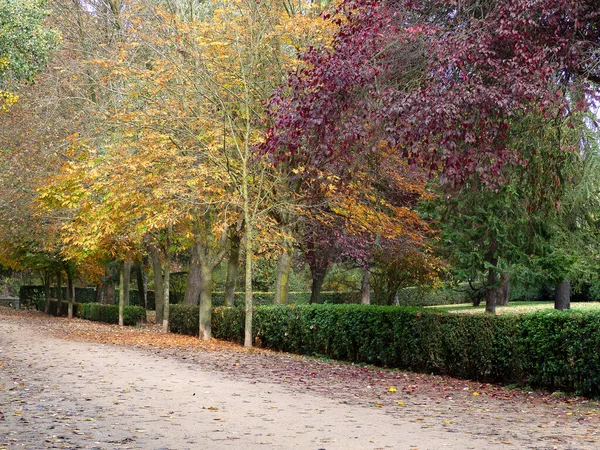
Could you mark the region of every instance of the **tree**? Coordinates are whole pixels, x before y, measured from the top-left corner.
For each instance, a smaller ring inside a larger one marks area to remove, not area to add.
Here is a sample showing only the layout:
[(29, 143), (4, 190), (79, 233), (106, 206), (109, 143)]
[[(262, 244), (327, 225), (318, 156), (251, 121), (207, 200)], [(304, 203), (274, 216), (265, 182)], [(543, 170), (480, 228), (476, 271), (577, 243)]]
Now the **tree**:
[(17, 98), (14, 92), (20, 83), (31, 82), (44, 69), (51, 51), (56, 48), (59, 42), (59, 35), (57, 31), (45, 26), (44, 21), (47, 15), (45, 8), (46, 0), (0, 0), (0, 111), (6, 111), (10, 105), (16, 102)]
[(119, 104), (113, 122), (119, 136), (131, 145), (128, 152), (135, 154), (134, 165), (155, 169), (151, 157), (162, 149), (167, 150), (177, 169), (176, 180), (167, 180), (158, 190), (175, 193), (179, 203), (175, 208), (187, 221), (188, 231), (199, 251), (194, 250), (201, 271), (200, 308), (200, 330), (204, 339), (210, 339), (212, 272), (225, 255), (227, 234), (231, 225), (244, 223), (244, 253), (246, 258), (248, 307), (247, 316), (251, 321), (251, 276), (254, 235), (273, 181), (270, 165), (253, 155), (253, 146), (260, 141), (265, 101), (278, 84), (287, 68), (295, 64), (295, 48), (304, 45), (308, 36), (319, 31), (322, 20), (314, 18), (311, 7), (294, 11), (276, 2), (239, 1), (213, 5), (201, 14), (184, 15), (180, 2), (165, 2), (167, 9), (142, 2), (129, 19), (135, 38), (125, 42), (111, 59), (98, 60), (97, 64), (120, 80), (119, 91), (125, 100)]
[[(350, 178), (353, 169), (369, 155), (377, 153), (377, 141), (382, 140), (412, 167), (419, 167), (443, 184), (452, 187), (471, 185), (478, 191), (491, 189), (489, 195), (505, 182), (515, 166), (526, 164), (526, 156), (515, 134), (537, 133), (535, 128), (524, 130), (519, 127), (537, 125), (521, 118), (536, 117), (551, 121), (553, 117), (567, 124), (574, 112), (585, 110), (594, 94), (592, 83), (598, 80), (598, 67), (590, 56), (597, 53), (600, 39), (597, 11), (594, 1), (583, 2), (535, 0), (516, 0), (504, 2), (434, 2), (422, 4), (395, 2), (369, 2), (349, 0), (342, 3), (334, 20), (342, 24), (331, 49), (314, 49), (305, 54), (306, 69), (292, 75), (270, 102), (272, 123), (265, 151), (281, 161), (304, 170), (326, 166), (341, 179)], [(486, 244), (487, 265), (494, 268), (498, 262), (499, 240), (491, 235)], [(496, 269), (488, 268), (488, 302), (492, 310), (495, 296)], [(565, 155), (558, 149), (547, 155), (557, 159), (548, 163), (559, 170)], [(578, 102), (571, 102), (573, 92), (578, 92)], [(534, 192), (536, 185), (531, 184), (527, 189)]]
[[(338, 21), (344, 24), (336, 35), (332, 50), (311, 50), (304, 57), (308, 68), (290, 76), (288, 82), (271, 101), (273, 122), (266, 150), (279, 159), (298, 165), (318, 166), (325, 163), (351, 166), (352, 159), (372, 151), (372, 146), (356, 145), (378, 135), (411, 163), (420, 165), (445, 183), (459, 185), (478, 173), (485, 186), (502, 183), (502, 165), (520, 161), (518, 150), (509, 145), (508, 134), (514, 117), (530, 114), (569, 114), (571, 106), (564, 95), (564, 89), (576, 88), (593, 95), (590, 82), (598, 79), (597, 68), (590, 56), (597, 51), (600, 32), (595, 1), (573, 2), (569, 0), (515, 0), (504, 2), (461, 2), (460, 6), (444, 2), (435, 2), (422, 7), (410, 2), (369, 2), (349, 0), (340, 5)], [(586, 95), (576, 105), (577, 109), (586, 109)]]

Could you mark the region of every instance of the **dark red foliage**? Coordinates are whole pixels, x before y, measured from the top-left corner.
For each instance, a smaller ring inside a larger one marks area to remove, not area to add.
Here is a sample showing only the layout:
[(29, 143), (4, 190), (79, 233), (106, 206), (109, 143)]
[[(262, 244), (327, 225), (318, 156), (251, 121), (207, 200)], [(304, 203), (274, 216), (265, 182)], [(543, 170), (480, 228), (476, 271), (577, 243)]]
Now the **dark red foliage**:
[(463, 2), (460, 10), (451, 0), (414, 2), (346, 0), (337, 13), (347, 18), (337, 34), (332, 51), (311, 49), (304, 57), (308, 68), (290, 76), (288, 83), (273, 98), (270, 104), (272, 125), (264, 151), (296, 167), (318, 167), (348, 178), (363, 156), (377, 151), (379, 141), (384, 140), (412, 163), (417, 163), (434, 173), (440, 173), (442, 181), (458, 184), (477, 173), (485, 184), (502, 180), (502, 167), (506, 162), (519, 162), (518, 150), (508, 147), (506, 138), (512, 117), (525, 114), (567, 115), (576, 93), (587, 100), (576, 102), (577, 108), (585, 108), (594, 94), (593, 84), (600, 80), (597, 61), (600, 44), (600, 10), (597, 0), (511, 0), (480, 2)]

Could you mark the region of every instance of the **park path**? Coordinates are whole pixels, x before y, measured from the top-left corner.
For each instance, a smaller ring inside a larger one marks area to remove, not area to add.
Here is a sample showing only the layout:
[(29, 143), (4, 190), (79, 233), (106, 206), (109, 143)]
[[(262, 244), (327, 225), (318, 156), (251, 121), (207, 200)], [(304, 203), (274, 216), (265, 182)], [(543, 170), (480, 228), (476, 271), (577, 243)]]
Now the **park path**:
[(38, 449), (55, 448), (78, 449), (384, 449), (501, 449), (517, 448), (546, 449), (591, 449), (600, 447), (598, 404), (579, 399), (553, 397), (451, 379), (360, 367), (264, 351), (251, 351), (216, 341), (205, 345), (190, 337), (165, 335), (152, 328), (136, 329), (47, 317), (37, 313), (0, 309), (0, 449)]

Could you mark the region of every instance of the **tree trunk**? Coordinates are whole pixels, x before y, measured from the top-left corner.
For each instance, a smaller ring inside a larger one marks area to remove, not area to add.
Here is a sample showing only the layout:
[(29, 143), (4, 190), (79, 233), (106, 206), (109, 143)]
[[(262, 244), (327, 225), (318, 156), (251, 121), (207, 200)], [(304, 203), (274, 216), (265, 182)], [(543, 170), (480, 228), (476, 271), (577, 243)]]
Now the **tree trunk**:
[(496, 301), (498, 293), (498, 289), (499, 288), (495, 287), (497, 280), (497, 276), (494, 268), (490, 268), (488, 271), (488, 275), (486, 291), (486, 304), (485, 311), (486, 313), (495, 314), (496, 310)]
[(491, 314), (495, 314), (496, 310), (496, 301), (498, 292), (497, 281), (497, 273), (498, 255), (497, 257), (498, 244), (496, 240), (492, 238), (487, 256), (487, 263), (491, 265), (488, 270), (488, 276), (486, 288), (486, 303), (485, 312)]
[(291, 250), (285, 243), (278, 261), (276, 272), (276, 279), (274, 297), (274, 304), (288, 304), (289, 284), (289, 274), (290, 276), (292, 258), (291, 255)]
[(164, 333), (168, 333), (169, 329), (170, 298), (170, 276), (171, 254), (172, 230), (172, 225), (169, 225), (167, 232), (167, 236), (165, 246), (165, 261), (163, 281), (163, 299), (164, 307), (162, 327)]
[(227, 267), (227, 276), (225, 288), (225, 305), (229, 307), (235, 307), (235, 291), (237, 286), (237, 282), (239, 270), (240, 246), (240, 237), (238, 233), (230, 233), (230, 246), (229, 257)]
[(127, 260), (122, 263), (121, 268), (120, 274), (119, 291), (119, 325), (122, 326), (124, 325), (124, 307), (129, 305), (129, 297), (130, 277), (132, 262)]
[(131, 271), (133, 263), (129, 260), (125, 260), (124, 265), (124, 283), (123, 287), (124, 295), (123, 299), (124, 301), (124, 306), (130, 306), (130, 291)]
[(363, 269), (363, 274), (361, 286), (361, 304), (370, 305), (370, 272), (368, 266)]
[(125, 288), (124, 290), (125, 282), (125, 263), (122, 263), (121, 266), (119, 282), (119, 298), (118, 309), (119, 307), (118, 314), (118, 323), (120, 327), (124, 326), (124, 308)]
[(102, 280), (102, 294), (101, 292), (102, 303), (108, 305), (115, 305), (115, 287), (113, 282), (115, 269), (114, 264), (110, 263), (105, 266), (105, 274)]
[(164, 287), (162, 269), (162, 260), (159, 249), (154, 244), (150, 244), (149, 247), (150, 256), (152, 264), (154, 279), (155, 302), (156, 318), (155, 324), (162, 324), (164, 315)]
[(44, 291), (46, 302), (45, 307), (45, 311), (44, 309), (45, 314), (49, 314), (50, 300), (51, 294), (50, 296), (51, 278), (51, 272), (47, 269), (44, 274)]
[(73, 319), (73, 306), (75, 299), (74, 276), (71, 270), (67, 270), (67, 291), (68, 307), (68, 311), (67, 315), (68, 319)]
[(252, 279), (252, 232), (249, 214), (246, 212), (245, 216), (246, 222), (245, 256), (245, 332), (244, 347), (248, 348), (252, 347), (253, 333), (252, 334), (253, 314), (253, 302)]
[(217, 246), (213, 240), (212, 232), (208, 223), (202, 223), (198, 222), (194, 224), (194, 239), (195, 243), (198, 247), (198, 252), (201, 271), (200, 278), (200, 296), (199, 319), (199, 337), (203, 340), (209, 340), (213, 337), (211, 331), (212, 313), (213, 270), (222, 262), (227, 252), (228, 246), (228, 234), (227, 230), (223, 231), (220, 238)]
[(212, 271), (211, 267), (206, 264), (202, 264), (200, 298), (199, 319), (199, 338), (202, 340), (210, 340), (212, 336), (211, 324), (212, 320), (212, 292), (213, 288)]
[(508, 306), (510, 297), (510, 275), (506, 273), (502, 273), (500, 277), (500, 285), (498, 289), (496, 301), (496, 306)]
[(570, 309), (570, 282), (566, 280), (556, 286), (554, 296), (554, 301), (555, 303), (554, 308), (558, 310), (563, 310)]
[(63, 300), (62, 283), (62, 271), (57, 269), (56, 274), (56, 299), (59, 303)]
[(321, 271), (317, 276), (313, 276), (312, 282), (311, 293), (310, 304), (319, 303), (321, 290), (323, 285), (324, 280), (327, 272), (327, 269)]
[(143, 262), (139, 260), (135, 264), (135, 270), (138, 292), (138, 298), (140, 305), (147, 309), (147, 300), (146, 285), (144, 273), (143, 268)]
[(191, 256), (184, 300), (184, 304), (189, 305), (198, 305), (198, 303), (201, 292), (202, 277), (200, 257), (198, 245), (194, 242), (191, 247)]

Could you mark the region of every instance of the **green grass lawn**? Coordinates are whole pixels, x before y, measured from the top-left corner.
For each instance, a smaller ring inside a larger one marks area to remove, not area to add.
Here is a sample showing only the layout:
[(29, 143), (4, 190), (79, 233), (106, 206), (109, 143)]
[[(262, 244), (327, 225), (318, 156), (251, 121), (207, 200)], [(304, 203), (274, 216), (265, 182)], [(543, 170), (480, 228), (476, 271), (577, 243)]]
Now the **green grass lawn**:
[[(554, 306), (554, 302), (539, 302), (512, 302), (507, 306), (498, 306), (496, 309), (497, 314), (518, 314), (542, 311), (552, 311)], [(479, 306), (474, 308), (471, 304), (449, 305), (430, 306), (429, 308), (444, 311), (451, 313), (476, 314), (485, 312), (485, 304), (483, 303)], [(600, 310), (600, 302), (587, 302), (585, 303), (571, 303), (571, 309), (581, 311), (587, 311)]]

